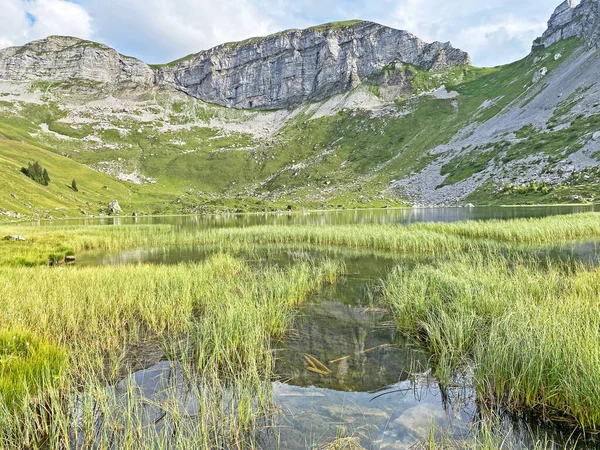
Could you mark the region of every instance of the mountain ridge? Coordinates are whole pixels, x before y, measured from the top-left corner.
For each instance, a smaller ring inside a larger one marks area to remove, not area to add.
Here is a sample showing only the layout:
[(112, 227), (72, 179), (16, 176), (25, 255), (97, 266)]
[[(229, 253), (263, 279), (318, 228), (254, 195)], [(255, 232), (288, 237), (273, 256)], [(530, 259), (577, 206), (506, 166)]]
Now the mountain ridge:
[(39, 79), (67, 80), (73, 78), (123, 86), (149, 89), (157, 85), (165, 84), (206, 102), (242, 109), (271, 109), (290, 108), (307, 101), (314, 101), (355, 88), (371, 76), (394, 64), (411, 65), (423, 70), (438, 70), (471, 63), (469, 54), (452, 47), (450, 43), (426, 43), (407, 31), (397, 30), (371, 22), (355, 21), (326, 24), (301, 30), (286, 30), (269, 36), (220, 45), (167, 64), (151, 66), (135, 58), (127, 57), (105, 45), (69, 37), (53, 36), (21, 46), (0, 50), (0, 80), (17, 81)]
[[(5, 156), (0, 175), (20, 182), (17, 187), (0, 187), (0, 209), (25, 216), (61, 216), (102, 213), (114, 196), (126, 212), (153, 213), (247, 211), (398, 206), (452, 206), (474, 204), (586, 203), (600, 198), (600, 54), (598, 48), (598, 0), (561, 3), (549, 20), (548, 30), (534, 43), (531, 54), (519, 61), (490, 69), (470, 66), (467, 54), (457, 49), (459, 63), (435, 67), (436, 57), (431, 58), (413, 35), (358, 21), (350, 28), (360, 36), (388, 35), (411, 42), (420, 49), (412, 55), (432, 65), (415, 66), (409, 58), (380, 67), (385, 58), (371, 58), (380, 50), (355, 53), (372, 47), (353, 44), (361, 40), (349, 39), (335, 59), (327, 40), (342, 42), (335, 26), (324, 26), (325, 31), (299, 31), (286, 39), (272, 35), (271, 41), (295, 42), (303, 34), (321, 37), (319, 51), (305, 52), (313, 63), (321, 50), (330, 56), (319, 61), (341, 68), (335, 83), (321, 84), (318, 94), (305, 98), (301, 89), (295, 101), (290, 95), (277, 109), (247, 108), (249, 86), (239, 96), (238, 108), (207, 101), (173, 82), (156, 82), (158, 70), (193, 71), (206, 52), (168, 68), (152, 68), (99, 44), (73, 45), (71, 38), (51, 38), (49, 46), (34, 42), (13, 60), (19, 48), (0, 51), (0, 157)], [(31, 182), (16, 169), (27, 162), (16, 156), (26, 143), (28, 159), (34, 160), (35, 150), (53, 171), (66, 171), (50, 178), (71, 180), (78, 164), (84, 167), (77, 173), (99, 172), (107, 188), (97, 192), (78, 179), (79, 194), (64, 186), (36, 187), (37, 196), (28, 198)], [(346, 64), (356, 55), (366, 55), (376, 70), (354, 83)], [(217, 52), (239, 56), (238, 64), (255, 58), (258, 45), (253, 39)], [(49, 77), (45, 64), (57, 64), (64, 76), (60, 79)], [(38, 68), (15, 70), (24, 58)], [(224, 80), (234, 72), (250, 74), (224, 65)], [(445, 53), (444, 44), (437, 43), (432, 54)], [(69, 160), (61, 169), (60, 158)], [(290, 64), (291, 73), (301, 67)], [(94, 70), (100, 63), (106, 70)], [(139, 78), (133, 83), (129, 73)]]

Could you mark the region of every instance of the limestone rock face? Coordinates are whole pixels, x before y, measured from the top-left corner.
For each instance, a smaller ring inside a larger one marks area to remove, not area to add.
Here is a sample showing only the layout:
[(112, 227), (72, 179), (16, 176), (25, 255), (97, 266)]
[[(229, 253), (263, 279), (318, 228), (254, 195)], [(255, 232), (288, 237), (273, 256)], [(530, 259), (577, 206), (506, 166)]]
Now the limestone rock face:
[(563, 39), (574, 37), (581, 37), (585, 38), (589, 46), (598, 48), (600, 44), (600, 0), (582, 0), (579, 4), (574, 0), (565, 0), (562, 4), (557, 7), (550, 19), (548, 23), (548, 29), (536, 43), (534, 46), (540, 46), (547, 47)]
[(395, 64), (411, 65), (423, 70), (440, 70), (450, 67), (471, 64), (469, 54), (452, 47), (450, 43), (426, 43), (410, 33), (369, 22), (355, 21), (350, 23), (326, 25), (305, 30), (291, 30), (263, 38), (252, 39), (238, 43), (226, 44), (192, 56), (157, 70), (156, 83), (169, 84), (201, 100), (235, 108), (268, 109), (287, 108), (308, 100), (319, 100), (354, 88), (367, 78), (382, 72), (386, 67)]
[(237, 43), (225, 44), (162, 67), (155, 71), (142, 61), (122, 55), (107, 46), (74, 38), (54, 36), (22, 46), (0, 50), (0, 81), (40, 81), (73, 83), (80, 87), (87, 83), (99, 83), (110, 88), (147, 89), (158, 85), (174, 88), (204, 101), (230, 107), (252, 109), (276, 109), (292, 107), (306, 101), (320, 100), (332, 95), (346, 92), (360, 85), (365, 79), (380, 80), (385, 69), (404, 65), (423, 70), (442, 70), (450, 67), (470, 64), (469, 54), (452, 47), (450, 43), (426, 43), (410, 33), (369, 22), (353, 21), (316, 27), (303, 30), (290, 30), (263, 38), (255, 38)]
[(40, 80), (54, 82), (84, 81), (107, 84), (117, 87), (151, 87), (154, 82), (154, 73), (150, 67), (137, 59), (121, 55), (115, 50), (104, 45), (69, 37), (52, 36), (45, 39), (32, 42), (21, 47), (11, 47), (0, 51), (0, 80), (13, 81), (33, 81)]

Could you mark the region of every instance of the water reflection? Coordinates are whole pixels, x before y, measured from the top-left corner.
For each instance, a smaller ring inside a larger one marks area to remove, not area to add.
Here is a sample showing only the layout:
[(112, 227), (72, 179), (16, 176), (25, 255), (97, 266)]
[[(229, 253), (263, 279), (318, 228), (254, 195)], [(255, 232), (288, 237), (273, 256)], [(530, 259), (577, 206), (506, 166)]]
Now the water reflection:
[(243, 227), (259, 225), (335, 225), (358, 224), (405, 224), (421, 222), (451, 222), (471, 220), (488, 220), (493, 219), (502, 220), (518, 218), (528, 218), (570, 214), (594, 211), (600, 211), (600, 205), (582, 205), (578, 206), (491, 207), (461, 208), (416, 208), (326, 211), (287, 213), (207, 215), (185, 216), (127, 217), (108, 217), (92, 219), (75, 219), (33, 222), (37, 224), (47, 226), (84, 225), (143, 225), (166, 224), (188, 227), (214, 228), (227, 227)]

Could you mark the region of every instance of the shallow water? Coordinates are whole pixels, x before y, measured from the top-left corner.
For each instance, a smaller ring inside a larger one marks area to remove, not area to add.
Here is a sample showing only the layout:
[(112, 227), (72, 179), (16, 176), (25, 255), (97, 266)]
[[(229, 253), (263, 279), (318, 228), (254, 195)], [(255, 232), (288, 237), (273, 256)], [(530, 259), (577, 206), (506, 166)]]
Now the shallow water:
[[(367, 449), (405, 449), (428, 436), (432, 426), (455, 438), (465, 437), (478, 419), (475, 397), (467, 379), (465, 385), (443, 391), (430, 374), (429, 355), (422, 349), (414, 346), (397, 333), (390, 314), (378, 304), (371, 288), (397, 264), (413, 264), (411, 259), (364, 252), (341, 253), (347, 268), (346, 276), (338, 283), (314, 295), (302, 310), (288, 338), (277, 344), (277, 377), (272, 384), (274, 401), (282, 413), (272, 428), (268, 428), (261, 436), (262, 448), (300, 449), (313, 448), (315, 444), (331, 441), (341, 434), (357, 437)], [(90, 223), (111, 223), (115, 225), (172, 223), (183, 226), (217, 227), (295, 224), (402, 223), (424, 221), (453, 221), (469, 219), (500, 219), (565, 214), (592, 210), (587, 207), (545, 207), (541, 208), (465, 208), (406, 210), (378, 210), (263, 216), (189, 217), (106, 219)], [(172, 264), (184, 261), (200, 261), (215, 251), (210, 248), (186, 248), (139, 249), (111, 254), (90, 253), (79, 258), (79, 264), (89, 265), (136, 263)], [(499, 426), (519, 448), (532, 448), (536, 441), (551, 439), (557, 443), (557, 448), (574, 448), (576, 444), (565, 431), (539, 424), (535, 421), (507, 416)], [(328, 251), (283, 249), (249, 257), (252, 264), (286, 265), (295, 260), (326, 255)], [(596, 244), (592, 242), (579, 244), (559, 254), (596, 263), (600, 260)], [(309, 369), (308, 354), (331, 370), (329, 375), (321, 375)], [(577, 448), (598, 448), (597, 442), (578, 444)], [(135, 376), (144, 380), (142, 371)]]

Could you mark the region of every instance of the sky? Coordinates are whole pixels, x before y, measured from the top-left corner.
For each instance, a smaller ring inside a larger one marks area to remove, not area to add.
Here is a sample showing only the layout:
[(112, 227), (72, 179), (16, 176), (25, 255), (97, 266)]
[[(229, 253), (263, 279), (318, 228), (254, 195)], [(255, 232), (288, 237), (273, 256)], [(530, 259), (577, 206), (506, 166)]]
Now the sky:
[(272, 33), (291, 28), (302, 28), (333, 21), (356, 19), (369, 20), (396, 28), (407, 30), (426, 41), (449, 41), (455, 46), (470, 53), (476, 66), (493, 66), (515, 61), (527, 55), (534, 39), (543, 33), (547, 21), (560, 0), (208, 0), (0, 0), (0, 48), (21, 44), (50, 35), (69, 35), (104, 43), (127, 55), (137, 57), (148, 63), (165, 63), (219, 44)]

